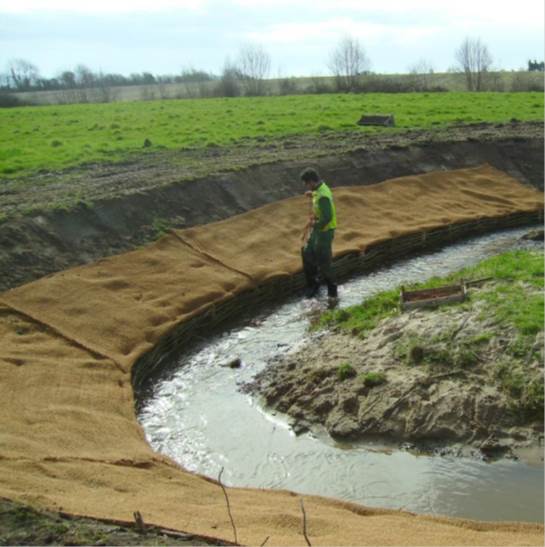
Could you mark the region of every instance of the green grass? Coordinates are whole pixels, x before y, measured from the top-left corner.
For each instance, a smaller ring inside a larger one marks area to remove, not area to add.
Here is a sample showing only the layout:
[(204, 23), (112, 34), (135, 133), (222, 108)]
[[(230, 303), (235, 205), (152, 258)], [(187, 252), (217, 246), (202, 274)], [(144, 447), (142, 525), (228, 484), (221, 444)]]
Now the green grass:
[[(336, 131), (372, 132), (393, 130), (360, 127), (355, 124), (363, 113), (394, 113), (396, 120), (396, 130), (439, 127), (454, 123), (491, 122), (505, 122), (514, 118), (521, 120), (543, 120), (544, 102), (542, 93), (453, 93), (439, 93), (310, 95), (277, 97), (200, 99), (30, 107), (0, 109), (0, 177), (14, 177), (41, 171), (57, 170), (89, 163), (122, 161), (134, 156), (164, 149), (202, 149), (218, 146), (229, 146), (244, 141), (257, 142), (303, 134), (321, 135)], [(151, 146), (143, 147), (147, 138)]]
[(384, 384), (387, 380), (385, 373), (371, 371), (360, 375), (359, 377), (366, 387), (370, 387), (370, 388)]
[[(544, 320), (544, 300), (543, 291), (535, 292), (530, 297), (524, 285), (543, 290), (544, 284), (544, 266), (542, 254), (525, 251), (513, 251), (485, 260), (475, 267), (466, 269), (448, 279), (452, 281), (462, 278), (471, 279), (490, 277), (502, 282), (492, 290), (484, 290), (479, 297), (487, 303), (487, 309), (495, 315), (499, 322), (512, 324), (522, 335), (531, 335), (543, 330)], [(440, 280), (433, 283), (441, 284)]]
[(171, 223), (166, 219), (158, 217), (160, 218), (154, 218), (152, 223), (152, 227), (155, 233), (155, 238), (158, 239), (168, 232), (172, 227)]
[[(492, 289), (479, 291), (472, 298), (482, 299), (486, 304), (484, 314), (495, 317), (499, 324), (508, 324), (514, 326), (521, 335), (531, 335), (543, 330), (544, 318), (544, 298), (542, 289), (544, 285), (544, 273), (543, 254), (519, 250), (505, 253), (485, 260), (475, 266), (462, 270), (445, 278), (434, 278), (409, 288), (414, 289), (429, 288), (456, 282), (461, 279), (476, 279), (491, 277), (498, 282)], [(363, 337), (367, 331), (371, 330), (385, 317), (398, 315), (399, 289), (378, 293), (361, 304), (344, 309), (327, 311), (317, 320), (316, 327), (333, 326)], [(525, 286), (533, 288), (531, 296)], [(485, 339), (475, 341), (481, 343)]]
[(337, 371), (337, 376), (339, 380), (339, 381), (343, 381), (347, 379), (355, 376), (356, 374), (355, 370), (351, 364), (347, 363), (343, 363), (338, 366)]
[(399, 290), (393, 290), (380, 293), (370, 298), (360, 305), (352, 306), (348, 308), (328, 311), (321, 315), (315, 326), (316, 328), (327, 326), (337, 325), (343, 330), (349, 331), (355, 335), (362, 334), (376, 327), (381, 320), (388, 316), (398, 315)]

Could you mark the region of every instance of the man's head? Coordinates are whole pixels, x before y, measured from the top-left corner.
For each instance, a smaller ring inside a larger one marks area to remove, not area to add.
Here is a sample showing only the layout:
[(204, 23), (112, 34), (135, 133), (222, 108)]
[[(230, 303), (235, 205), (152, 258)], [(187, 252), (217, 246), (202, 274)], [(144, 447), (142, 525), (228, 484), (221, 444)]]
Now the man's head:
[(316, 169), (310, 167), (305, 169), (301, 172), (300, 177), (308, 189), (313, 190), (317, 188), (321, 184), (321, 179)]

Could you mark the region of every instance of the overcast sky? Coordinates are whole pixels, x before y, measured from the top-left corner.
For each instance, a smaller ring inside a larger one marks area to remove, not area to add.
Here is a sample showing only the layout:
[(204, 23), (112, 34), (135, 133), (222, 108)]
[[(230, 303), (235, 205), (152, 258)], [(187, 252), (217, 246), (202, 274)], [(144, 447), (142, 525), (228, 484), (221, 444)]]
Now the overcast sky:
[(465, 37), (478, 37), (487, 44), (497, 68), (514, 69), (525, 67), (528, 59), (544, 60), (544, 0), (194, 0), (0, 0), (0, 72), (5, 71), (9, 60), (23, 58), (37, 65), (42, 75), (50, 77), (81, 63), (92, 69), (125, 74), (147, 71), (157, 74), (175, 74), (188, 67), (219, 73), (228, 57), (235, 61), (239, 49), (246, 44), (261, 44), (270, 55), (272, 63), (271, 76), (308, 75), (325, 75), (331, 51), (343, 36), (349, 35), (358, 39), (368, 53), (372, 71), (386, 73), (405, 72), (420, 60), (425, 60), (437, 71), (444, 71), (455, 64), (454, 52)]

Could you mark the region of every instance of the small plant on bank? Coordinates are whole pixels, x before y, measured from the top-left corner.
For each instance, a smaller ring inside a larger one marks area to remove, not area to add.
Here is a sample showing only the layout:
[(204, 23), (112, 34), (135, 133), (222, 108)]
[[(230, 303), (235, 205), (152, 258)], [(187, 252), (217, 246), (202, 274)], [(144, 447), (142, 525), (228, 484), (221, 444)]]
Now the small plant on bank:
[(395, 354), (398, 358), (403, 361), (409, 366), (413, 366), (421, 364), (423, 362), (425, 354), (424, 343), (419, 337), (412, 336), (397, 346)]
[(496, 369), (496, 377), (498, 380), (501, 388), (511, 399), (511, 407), (513, 411), (526, 416), (533, 416), (542, 420), (544, 408), (544, 380), (542, 374), (531, 376), (522, 364), (506, 360), (499, 363)]
[(396, 357), (410, 366), (427, 365), (460, 368), (470, 368), (474, 366), (479, 362), (480, 358), (477, 353), (478, 345), (472, 340), (461, 343), (457, 343), (441, 338), (433, 338), (426, 341), (420, 337), (412, 336), (400, 343), (396, 350)]
[(155, 232), (155, 238), (158, 239), (168, 231), (171, 227), (170, 222), (163, 218), (155, 218), (152, 223), (152, 226)]
[(447, 347), (435, 346), (431, 346), (433, 347), (426, 348), (424, 354), (424, 361), (428, 364), (433, 366), (437, 366), (450, 367), (455, 364), (454, 355), (451, 348)]
[(483, 332), (469, 339), (468, 341), (471, 345), (480, 346), (486, 344), (492, 340), (493, 336), (493, 334), (489, 332)]
[(544, 378), (540, 374), (540, 376), (531, 381), (526, 384), (521, 401), (523, 408), (525, 412), (537, 417), (539, 419), (543, 419), (544, 407)]
[(370, 388), (384, 384), (387, 380), (385, 373), (371, 371), (361, 375), (360, 374), (360, 378), (366, 387), (370, 387)]
[(514, 340), (513, 340), (507, 348), (507, 352), (514, 357), (525, 360), (534, 359), (539, 361), (540, 358), (539, 352), (535, 350), (534, 343), (535, 345), (535, 337), (527, 335), (520, 335)]
[(344, 381), (349, 378), (356, 376), (356, 372), (352, 365), (348, 363), (343, 363), (341, 364), (340, 364), (337, 370), (337, 376), (340, 381)]
[(406, 357), (408, 364), (413, 365), (419, 365), (424, 360), (425, 352), (423, 346), (420, 344), (414, 343), (408, 348)]
[(476, 366), (479, 362), (480, 358), (474, 349), (470, 344), (461, 344), (457, 349), (454, 356), (454, 363), (456, 367), (461, 368), (470, 368)]

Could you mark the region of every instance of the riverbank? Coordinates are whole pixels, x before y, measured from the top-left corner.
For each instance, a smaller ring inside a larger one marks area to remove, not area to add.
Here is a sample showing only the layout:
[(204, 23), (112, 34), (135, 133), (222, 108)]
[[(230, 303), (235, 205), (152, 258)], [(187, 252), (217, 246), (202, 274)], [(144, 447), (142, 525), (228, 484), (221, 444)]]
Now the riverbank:
[(321, 318), (321, 325), (328, 328), (316, 333), (304, 347), (271, 363), (247, 389), (263, 398), (269, 409), (289, 416), (293, 428), (297, 433), (324, 428), (335, 439), (345, 441), (381, 440), (414, 450), (495, 458), (503, 456), (542, 460), (543, 424), (543, 253), (516, 252), (506, 254), (448, 279), (486, 277), (492, 278), (469, 290), (469, 299), (463, 304), (446, 306), (433, 310), (418, 309), (401, 313), (397, 309), (398, 291), (390, 291), (352, 308), (330, 312)]

